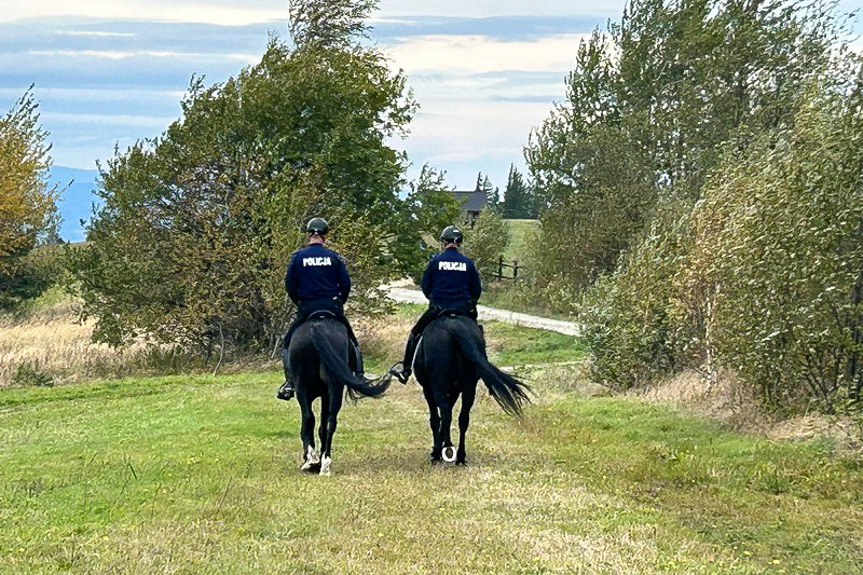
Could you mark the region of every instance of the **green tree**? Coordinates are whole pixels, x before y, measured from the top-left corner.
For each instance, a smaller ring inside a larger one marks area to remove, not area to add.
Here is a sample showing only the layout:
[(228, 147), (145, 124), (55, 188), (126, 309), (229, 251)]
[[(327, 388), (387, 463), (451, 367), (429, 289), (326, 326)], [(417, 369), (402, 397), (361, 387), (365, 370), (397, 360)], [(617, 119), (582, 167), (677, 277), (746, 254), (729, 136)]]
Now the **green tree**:
[(466, 234), (464, 242), (464, 253), (473, 260), (478, 271), (484, 280), (489, 280), (496, 274), (499, 257), (503, 254), (509, 239), (508, 229), (500, 214), (493, 209), (482, 210), (470, 229)]
[(278, 342), (290, 312), (282, 284), (285, 263), (303, 240), (302, 225), (315, 214), (330, 219), (332, 242), (345, 256), (357, 286), (351, 304), (370, 310), (380, 303), (374, 288), (391, 276), (402, 276), (415, 267), (422, 256), (416, 219), (433, 220), (433, 204), (420, 216), (415, 216), (416, 202), (399, 199), (406, 156), (388, 146), (390, 140), (403, 134), (415, 108), (401, 73), (392, 73), (378, 50), (361, 42), (368, 29), (364, 22), (375, 2), (329, 1), (291, 2), (293, 47), (273, 37), (259, 64), (243, 70), (234, 79), (208, 87), (196, 78), (182, 103), (183, 117), (156, 140), (141, 142), (114, 158), (102, 174), (99, 193), (105, 202), (88, 228), (88, 245), (70, 254), (75, 283), (84, 299), (84, 314), (98, 318), (95, 338), (117, 344), (142, 333), (199, 349), (266, 349)]
[(0, 307), (7, 307), (27, 298), (34, 297), (43, 291), (52, 280), (33, 250), (38, 244), (56, 240), (59, 217), (55, 202), (59, 194), (59, 188), (48, 184), (48, 171), (51, 165), (50, 148), (46, 141), (48, 135), (39, 124), (38, 104), (29, 89), (4, 116), (0, 117)]
[(499, 192), (498, 188), (494, 187), (490, 181), (488, 175), (482, 176), (484, 175), (479, 171), (475, 189), (476, 192), (481, 192), (484, 194), (486, 201), (486, 207), (492, 209), (497, 209), (500, 201), (498, 194)]
[(514, 165), (511, 165), (506, 188), (504, 192), (504, 198), (502, 204), (502, 213), (504, 218), (511, 219), (522, 219), (535, 217), (534, 209), (535, 205), (530, 187), (526, 184), (522, 175)]
[[(410, 254), (411, 260), (408, 262), (405, 255), (405, 276), (410, 277), (419, 282), (428, 259), (435, 253), (441, 231), (458, 220), (461, 210), (460, 205), (450, 192), (451, 188), (446, 183), (446, 173), (425, 164), (417, 180), (410, 183), (410, 190), (405, 200), (410, 214), (410, 228), (414, 232), (400, 234), (398, 241), (401, 245), (394, 248), (406, 254)], [(406, 243), (420, 247), (419, 251), (407, 249)]]
[(544, 230), (566, 240), (561, 245), (550, 246), (544, 264), (564, 272), (566, 281), (583, 287), (616, 267), (620, 254), (647, 233), (660, 203), (679, 206), (683, 212), (700, 198), (705, 176), (715, 168), (727, 142), (741, 150), (757, 134), (792, 122), (798, 106), (797, 89), (826, 70), (836, 30), (828, 5), (784, 0), (754, 2), (739, 0), (631, 0), (619, 22), (611, 24), (605, 33), (597, 31), (579, 47), (575, 69), (567, 78), (567, 98), (533, 134), (525, 151), (529, 169), (540, 202), (548, 208), (543, 211)]

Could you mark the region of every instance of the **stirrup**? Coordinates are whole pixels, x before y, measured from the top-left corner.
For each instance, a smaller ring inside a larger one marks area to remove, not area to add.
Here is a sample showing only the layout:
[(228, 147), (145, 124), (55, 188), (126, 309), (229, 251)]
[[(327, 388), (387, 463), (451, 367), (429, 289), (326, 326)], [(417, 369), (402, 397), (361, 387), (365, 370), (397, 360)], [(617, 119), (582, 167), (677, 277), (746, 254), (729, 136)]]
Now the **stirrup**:
[(401, 362), (397, 362), (389, 369), (388, 373), (393, 376), (402, 384), (406, 384), (411, 374), (404, 374), (404, 368), (401, 370), (397, 370), (396, 367), (404, 364)]
[(281, 386), (278, 391), (276, 396), (278, 399), (288, 401), (293, 398), (295, 393), (295, 389), (290, 381), (286, 380)]

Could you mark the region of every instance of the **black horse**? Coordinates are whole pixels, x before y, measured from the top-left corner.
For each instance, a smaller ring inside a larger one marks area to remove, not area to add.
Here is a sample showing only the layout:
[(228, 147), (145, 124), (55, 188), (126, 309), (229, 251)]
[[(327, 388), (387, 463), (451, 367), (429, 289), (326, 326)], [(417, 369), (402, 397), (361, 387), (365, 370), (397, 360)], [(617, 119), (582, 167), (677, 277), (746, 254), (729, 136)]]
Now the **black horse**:
[[(430, 411), (429, 421), (434, 441), (431, 457), (433, 463), (442, 460), (463, 465), (466, 461), (465, 436), (469, 423), (470, 411), (475, 399), (477, 382), (481, 378), (498, 404), (509, 414), (521, 415), (523, 403), (530, 401), (526, 393), (530, 389), (525, 384), (491, 364), (486, 357), (483, 335), (477, 323), (466, 317), (458, 315), (445, 315), (431, 322), (424, 332), (414, 362), (414, 369), (417, 379), (421, 385)], [(460, 433), (458, 451), (453, 446), (450, 435), (453, 407), (460, 394), (462, 402), (458, 420)]]
[[(337, 416), (341, 408), (345, 389), (351, 399), (355, 400), (362, 396), (376, 397), (382, 395), (389, 386), (390, 378), (383, 378), (376, 382), (370, 382), (355, 376), (349, 365), (349, 352), (350, 346), (346, 327), (334, 317), (313, 317), (298, 328), (293, 336), (288, 350), (293, 381), (297, 382), (296, 397), (301, 409), (301, 435), (303, 443), (303, 471), (315, 472), (319, 470), (321, 475), (329, 475), (332, 461), (331, 453), (333, 436), (337, 425)], [(321, 398), (319, 437), (320, 441), (320, 453), (315, 450), (314, 430), (315, 420), (312, 404), (316, 398)]]

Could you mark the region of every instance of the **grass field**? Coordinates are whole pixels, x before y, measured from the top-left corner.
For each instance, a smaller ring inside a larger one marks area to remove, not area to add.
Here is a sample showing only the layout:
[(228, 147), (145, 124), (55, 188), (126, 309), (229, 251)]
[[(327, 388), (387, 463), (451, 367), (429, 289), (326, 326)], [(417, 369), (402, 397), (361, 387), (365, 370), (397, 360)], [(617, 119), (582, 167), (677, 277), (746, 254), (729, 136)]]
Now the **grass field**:
[(168, 377), (118, 380), (48, 388), (0, 390), (0, 573), (238, 574), (243, 573), (430, 573), (859, 573), (863, 560), (863, 463), (834, 454), (829, 444), (782, 444), (723, 431), (710, 422), (678, 414), (664, 406), (625, 399), (595, 398), (549, 392), (540, 372), (535, 378), (536, 399), (522, 420), (506, 417), (484, 393), (475, 408), (468, 437), (468, 467), (432, 466), (426, 460), (431, 441), (425, 408), (417, 385), (396, 386), (386, 398), (344, 407), (335, 440), (333, 477), (327, 478), (299, 474), (298, 405), (274, 400), (277, 372), (213, 377)]
[(505, 221), (509, 234), (509, 240), (504, 255), (505, 260), (510, 261), (517, 260), (523, 264), (527, 263), (527, 250), (532, 233), (537, 224), (537, 220), (529, 220), (509, 219)]
[[(344, 407), (335, 441), (332, 478), (301, 475), (298, 405), (275, 400), (279, 372), (144, 377), (0, 389), (0, 574), (220, 574), (579, 573), (854, 574), (863, 563), (863, 460), (844, 454), (827, 440), (811, 443), (771, 442), (761, 436), (732, 433), (706, 419), (684, 415), (669, 406), (632, 399), (587, 396), (577, 373), (584, 351), (577, 338), (492, 322), (485, 325), (491, 359), (529, 376), (536, 395), (523, 420), (506, 417), (484, 391), (472, 413), (467, 467), (433, 466), (426, 461), (431, 442), (426, 408), (417, 385), (395, 386), (385, 398)], [(29, 355), (22, 341), (35, 345), (50, 331), (55, 345), (41, 346), (46, 369), (68, 362), (76, 379), (86, 378), (86, 326), (61, 332), (68, 317), (61, 302), (34, 315), (0, 324), (0, 352), (20, 359)], [(379, 371), (400, 356), (407, 332), (423, 307), (401, 305), (394, 316), (357, 323), (372, 371)], [(122, 358), (107, 357), (100, 363), (122, 368)]]

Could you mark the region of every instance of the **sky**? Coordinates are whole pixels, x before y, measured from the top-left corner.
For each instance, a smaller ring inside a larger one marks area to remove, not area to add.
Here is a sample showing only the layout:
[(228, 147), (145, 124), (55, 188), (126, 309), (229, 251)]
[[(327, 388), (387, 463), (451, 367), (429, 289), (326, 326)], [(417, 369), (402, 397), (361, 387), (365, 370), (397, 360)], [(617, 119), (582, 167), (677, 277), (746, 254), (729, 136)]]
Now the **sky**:
[[(93, 171), (113, 155), (115, 146), (122, 151), (139, 139), (159, 136), (180, 114), (180, 102), (194, 75), (203, 76), (207, 84), (222, 82), (260, 59), (271, 32), (286, 39), (288, 0), (0, 0), (0, 113), (10, 109), (31, 84), (40, 106), (41, 124), (50, 134), (54, 166)], [(594, 29), (619, 18), (626, 0), (381, 0), (372, 20), (372, 36), (395, 69), (403, 69), (421, 109), (411, 124), (409, 138), (392, 142), (395, 148), (407, 151), (411, 164), (406, 177), (414, 179), (424, 163), (446, 172), (448, 186), (472, 190), (480, 171), (503, 191), (511, 163), (524, 172), (523, 149), (533, 128), (539, 126), (557, 102), (565, 100), (564, 76), (572, 69), (580, 40)], [(841, 0), (840, 7), (846, 11), (861, 7), (863, 0)], [(65, 226), (65, 238), (79, 239), (81, 226)], [(855, 31), (863, 32), (859, 19)], [(66, 172), (84, 176), (88, 172)]]

